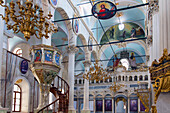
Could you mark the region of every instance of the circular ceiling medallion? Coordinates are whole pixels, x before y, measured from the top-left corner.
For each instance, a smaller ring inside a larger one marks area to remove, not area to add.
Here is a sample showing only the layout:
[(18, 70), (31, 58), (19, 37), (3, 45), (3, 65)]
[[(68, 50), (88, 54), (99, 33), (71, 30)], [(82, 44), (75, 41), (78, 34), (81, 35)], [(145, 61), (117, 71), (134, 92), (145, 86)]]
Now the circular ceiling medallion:
[(95, 4), (94, 5), (92, 8), (92, 12), (93, 16), (99, 19), (107, 19), (111, 18), (115, 15), (117, 10), (116, 5), (109, 1), (100, 1)]

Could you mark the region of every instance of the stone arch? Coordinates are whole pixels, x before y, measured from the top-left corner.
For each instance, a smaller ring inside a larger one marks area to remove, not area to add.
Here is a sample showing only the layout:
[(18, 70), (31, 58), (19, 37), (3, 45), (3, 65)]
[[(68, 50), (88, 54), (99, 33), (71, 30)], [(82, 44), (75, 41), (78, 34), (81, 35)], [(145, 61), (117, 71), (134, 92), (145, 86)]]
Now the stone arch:
[[(88, 59), (90, 59), (90, 55), (88, 49), (88, 47), (87, 46), (85, 47), (81, 47), (83, 51), (84, 49), (85, 56), (85, 60)], [(77, 39), (77, 41), (79, 37), (80, 38), (82, 45), (87, 45), (87, 43), (87, 42), (85, 38), (82, 34), (78, 34)]]
[[(74, 43), (73, 44), (75, 43), (74, 40), (75, 37), (73, 37), (73, 34), (71, 22), (70, 20), (66, 20), (68, 21), (64, 21), (65, 25), (66, 25), (67, 31), (64, 32), (68, 33), (68, 43), (70, 44)], [(65, 19), (69, 18), (68, 14), (66, 12), (63, 8), (59, 7), (57, 7), (54, 12), (54, 20), (56, 20), (55, 17), (55, 12), (58, 11), (61, 15), (63, 19)], [(56, 22), (55, 24), (57, 24)], [(64, 29), (63, 28), (63, 30), (64, 30)]]
[[(31, 109), (30, 102), (30, 98), (31, 90), (30, 92), (31, 87), (30, 82), (27, 80), (28, 79), (22, 76), (18, 76), (18, 78), (17, 76), (13, 82), (13, 87), (14, 85), (14, 84), (18, 84), (21, 88), (22, 90), (22, 94), (21, 101), (22, 99), (21, 104), (22, 108), (21, 106), (21, 112), (30, 112), (30, 107)], [(13, 88), (12, 91), (13, 93)], [(12, 97), (13, 99), (13, 96)]]

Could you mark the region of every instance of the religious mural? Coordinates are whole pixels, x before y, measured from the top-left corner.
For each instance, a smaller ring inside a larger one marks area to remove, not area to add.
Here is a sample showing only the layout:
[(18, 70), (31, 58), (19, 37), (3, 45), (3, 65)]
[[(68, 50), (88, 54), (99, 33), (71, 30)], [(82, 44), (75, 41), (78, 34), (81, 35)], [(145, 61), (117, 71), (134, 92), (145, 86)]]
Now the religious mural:
[(145, 34), (143, 30), (139, 25), (132, 23), (124, 23), (124, 28), (123, 30), (119, 30), (119, 24), (117, 25), (115, 25), (109, 28), (104, 35), (103, 35), (100, 43), (103, 44), (108, 42), (108, 38), (110, 42), (117, 40), (125, 40), (129, 38), (144, 38), (145, 36)]
[(49, 1), (54, 8), (58, 7), (57, 6), (57, 1), (59, 0), (49, 0)]
[(102, 111), (103, 101), (101, 100), (96, 100), (96, 111)]
[(105, 100), (105, 111), (112, 111), (112, 100)]
[(137, 111), (138, 109), (138, 100), (136, 99), (131, 99), (130, 102), (130, 111)]
[(92, 8), (92, 13), (94, 16), (95, 17), (99, 19), (108, 19), (114, 16), (116, 13), (117, 8), (116, 7), (112, 2), (108, 1), (100, 1), (96, 3)]
[(34, 62), (41, 62), (42, 52), (41, 50), (35, 50), (35, 57)]
[(22, 60), (20, 64), (20, 70), (22, 74), (26, 74), (28, 70), (28, 61), (26, 60)]
[(53, 58), (53, 51), (47, 50), (45, 50), (45, 62), (50, 63), (48, 62), (52, 62)]
[[(72, 27), (74, 32), (77, 33), (79, 32), (79, 20), (77, 19), (73, 19), (72, 23)], [(74, 15), (73, 18), (76, 18), (78, 16)]]
[(55, 55), (55, 60), (57, 65), (59, 66), (60, 64), (59, 59), (60, 61), (60, 55), (61, 54), (57, 53)]

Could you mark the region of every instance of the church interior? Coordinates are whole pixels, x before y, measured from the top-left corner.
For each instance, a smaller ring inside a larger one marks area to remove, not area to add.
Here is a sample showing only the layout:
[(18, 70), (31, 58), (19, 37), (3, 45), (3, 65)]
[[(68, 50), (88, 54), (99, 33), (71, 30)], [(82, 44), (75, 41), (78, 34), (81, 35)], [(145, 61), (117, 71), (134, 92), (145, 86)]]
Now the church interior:
[(0, 0), (0, 91), (0, 113), (170, 113), (170, 22), (170, 0)]

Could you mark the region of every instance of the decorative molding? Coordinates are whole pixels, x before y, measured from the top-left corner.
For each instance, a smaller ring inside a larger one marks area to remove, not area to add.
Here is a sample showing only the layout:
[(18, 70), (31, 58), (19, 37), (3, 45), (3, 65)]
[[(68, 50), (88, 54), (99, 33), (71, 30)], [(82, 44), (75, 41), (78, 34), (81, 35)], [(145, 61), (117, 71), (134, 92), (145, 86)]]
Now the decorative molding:
[(73, 54), (77, 52), (78, 52), (79, 49), (74, 45), (70, 45), (67, 47), (67, 51), (70, 55), (70, 53)]
[(148, 19), (151, 20), (152, 20), (152, 17), (154, 13), (159, 11), (159, 3), (158, 5), (159, 1), (157, 0), (149, 0), (148, 14)]
[(152, 35), (148, 35), (147, 38), (147, 45), (150, 46), (152, 45), (153, 40)]

